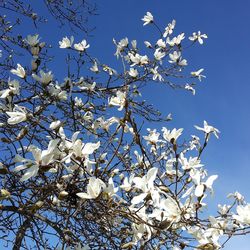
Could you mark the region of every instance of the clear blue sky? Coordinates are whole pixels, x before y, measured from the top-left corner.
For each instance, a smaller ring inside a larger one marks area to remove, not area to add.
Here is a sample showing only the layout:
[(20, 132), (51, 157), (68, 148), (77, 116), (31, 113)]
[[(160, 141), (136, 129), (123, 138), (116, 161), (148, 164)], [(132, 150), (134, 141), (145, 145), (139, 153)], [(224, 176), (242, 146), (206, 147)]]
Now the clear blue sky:
[[(218, 174), (219, 178), (215, 185), (215, 200), (219, 203), (225, 201), (224, 197), (230, 192), (239, 191), (250, 201), (250, 196), (249, 192), (250, 186), (249, 178), (250, 174), (250, 88), (250, 11), (250, 1), (216, 0), (203, 1), (199, 0), (179, 1), (159, 0), (155, 1), (143, 0), (129, 0), (125, 1), (113, 0), (97, 1), (99, 15), (90, 19), (90, 24), (96, 26), (96, 30), (92, 33), (93, 37), (87, 38), (91, 45), (90, 52), (111, 66), (116, 67), (117, 62), (114, 56), (114, 46), (111, 38), (121, 39), (127, 36), (130, 40), (137, 39), (139, 44), (143, 47), (143, 40), (153, 40), (155, 32), (149, 25), (143, 28), (141, 19), (146, 11), (150, 11), (162, 28), (173, 19), (177, 19), (177, 32), (185, 32), (187, 37), (191, 32), (200, 30), (209, 35), (203, 46), (194, 46), (187, 54), (189, 63), (194, 69), (205, 68), (206, 80), (199, 85), (196, 96), (192, 96), (189, 92), (175, 91), (167, 87), (161, 88), (156, 84), (151, 93), (144, 96), (164, 113), (172, 113), (174, 120), (169, 126), (184, 127), (187, 135), (195, 133), (193, 125), (202, 125), (204, 119), (216, 127), (221, 131), (220, 140), (212, 139), (203, 159), (210, 174)], [(51, 28), (47, 28), (40, 31), (41, 36), (45, 39), (54, 40), (54, 46), (65, 35), (72, 35), (65, 29), (58, 30)], [(233, 239), (224, 249), (231, 250), (239, 249), (244, 250), (249, 249), (250, 237)], [(82, 34), (77, 36), (79, 41), (86, 36)]]

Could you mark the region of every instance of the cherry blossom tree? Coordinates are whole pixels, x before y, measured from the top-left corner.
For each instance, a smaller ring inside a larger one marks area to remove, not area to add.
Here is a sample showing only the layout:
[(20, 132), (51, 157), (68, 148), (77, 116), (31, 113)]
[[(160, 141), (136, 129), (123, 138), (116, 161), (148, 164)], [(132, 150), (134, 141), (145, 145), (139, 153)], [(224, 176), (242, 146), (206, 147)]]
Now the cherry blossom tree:
[[(154, 81), (167, 87), (183, 89), (195, 95), (195, 85), (204, 79), (203, 69), (193, 69), (190, 73), (186, 68), (189, 63), (185, 58), (185, 50), (190, 47), (203, 45), (208, 36), (197, 30), (191, 35), (175, 33), (176, 20), (171, 21), (166, 27), (160, 28), (151, 12), (147, 12), (142, 19), (144, 26), (153, 25), (159, 38), (155, 40), (138, 41), (125, 38), (119, 41), (113, 40), (115, 48), (114, 58), (121, 67), (114, 69), (89, 53), (89, 48), (95, 45), (88, 43), (87, 38), (77, 41), (70, 35), (58, 41), (58, 50), (67, 53), (66, 59), (67, 72), (61, 72), (62, 76), (56, 76), (49, 68), (47, 63), (49, 48), (45, 45), (49, 42), (42, 39), (36, 34), (32, 34), (21, 40), (21, 45), (27, 53), (31, 63), (18, 63), (6, 71), (1, 81), (0, 100), (0, 130), (1, 134), (0, 185), (0, 242), (8, 249), (175, 249), (221, 249), (231, 237), (249, 233), (250, 217), (250, 206), (239, 192), (228, 194), (228, 203), (219, 206), (214, 214), (208, 214), (207, 196), (213, 195), (213, 184), (218, 175), (210, 175), (202, 162), (202, 157), (211, 137), (219, 138), (219, 130), (205, 121), (203, 125), (195, 125), (198, 134), (185, 139), (183, 137), (183, 128), (173, 128), (170, 122), (171, 115), (163, 116), (153, 106), (143, 99), (144, 88)], [(161, 129), (145, 127), (145, 123), (154, 126), (155, 123), (162, 125)], [(46, 1), (51, 4), (55, 1)]]

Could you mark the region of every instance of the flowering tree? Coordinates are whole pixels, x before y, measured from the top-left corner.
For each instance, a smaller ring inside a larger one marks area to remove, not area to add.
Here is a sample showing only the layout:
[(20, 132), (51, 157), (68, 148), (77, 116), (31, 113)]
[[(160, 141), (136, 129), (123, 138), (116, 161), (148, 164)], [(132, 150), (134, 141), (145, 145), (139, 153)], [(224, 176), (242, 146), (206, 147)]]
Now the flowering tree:
[[(126, 38), (114, 42), (116, 49), (115, 56), (122, 66), (115, 70), (88, 53), (90, 46), (86, 40), (75, 41), (73, 36), (62, 38), (58, 45), (58, 49), (67, 53), (67, 71), (62, 82), (47, 67), (48, 48), (38, 35), (30, 35), (21, 41), (31, 59), (31, 64), (18, 64), (7, 73), (8, 78), (1, 80), (0, 104), (1, 159), (0, 166), (1, 181), (0, 206), (0, 239), (6, 247), (16, 249), (67, 249), (221, 249), (232, 236), (248, 233), (250, 221), (250, 206), (239, 193), (229, 194), (228, 204), (218, 205), (217, 213), (211, 216), (204, 212), (207, 195), (213, 194), (213, 182), (217, 179), (217, 175), (210, 176), (201, 161), (202, 155), (212, 135), (218, 138), (219, 130), (204, 121), (203, 126), (195, 126), (198, 133), (185, 141), (182, 136), (183, 128), (170, 128), (171, 116), (164, 117), (142, 98), (144, 87), (153, 81), (175, 88), (181, 88), (195, 93), (195, 82), (201, 82), (203, 69), (195, 69), (190, 72), (186, 72), (187, 61), (184, 57), (185, 47), (203, 43), (207, 36), (199, 31), (187, 36), (183, 33), (175, 35), (174, 30), (176, 23), (174, 19), (163, 31), (157, 24), (149, 11), (142, 19), (144, 25), (154, 25), (160, 37), (154, 41), (145, 41), (143, 46)], [(144, 128), (143, 121), (164, 122), (164, 127), (160, 130)]]

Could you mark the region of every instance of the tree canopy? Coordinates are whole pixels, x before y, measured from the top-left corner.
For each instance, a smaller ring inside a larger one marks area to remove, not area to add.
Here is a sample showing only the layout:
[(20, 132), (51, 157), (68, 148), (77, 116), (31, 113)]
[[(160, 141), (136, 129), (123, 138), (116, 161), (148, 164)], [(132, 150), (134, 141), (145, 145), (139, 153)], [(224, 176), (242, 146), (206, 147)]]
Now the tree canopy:
[[(0, 64), (1, 68), (0, 113), (1, 152), (0, 165), (0, 222), (0, 241), (6, 248), (21, 249), (173, 249), (221, 249), (232, 236), (248, 233), (250, 221), (250, 206), (239, 192), (228, 194), (228, 204), (219, 205), (215, 213), (207, 214), (207, 196), (213, 195), (213, 184), (218, 176), (209, 174), (202, 162), (202, 157), (211, 137), (219, 138), (220, 131), (208, 122), (195, 126), (197, 134), (185, 139), (183, 137), (183, 128), (171, 128), (171, 114), (162, 114), (144, 99), (144, 88), (153, 88), (156, 83), (195, 94), (195, 87), (204, 77), (203, 68), (188, 70), (186, 65), (190, 64), (185, 57), (186, 50), (203, 45), (208, 37), (205, 33), (196, 30), (191, 34), (175, 33), (176, 20), (171, 20), (166, 27), (160, 27), (155, 16), (150, 12), (145, 13), (141, 20), (144, 26), (152, 25), (158, 37), (153, 40), (149, 36), (146, 41), (130, 40), (126, 37), (119, 41), (113, 40), (115, 49), (114, 58), (118, 67), (114, 69), (100, 59), (88, 53), (91, 45), (86, 37), (79, 41), (72, 35), (60, 38), (57, 48), (51, 48), (48, 41), (34, 32), (25, 37), (13, 30), (16, 25), (22, 25), (17, 15), (28, 16), (37, 26), (37, 21), (45, 21), (29, 6), (17, 1), (4, 1), (0, 7), (16, 13), (11, 23), (6, 15), (1, 17), (1, 42), (2, 56)], [(44, 1), (48, 9), (61, 23), (68, 23), (77, 29), (85, 30), (77, 11), (82, 6), (86, 11), (85, 1), (75, 1), (80, 4), (76, 9), (73, 1)], [(62, 65), (61, 61), (51, 60), (51, 54), (57, 50), (65, 55), (65, 69), (57, 77), (50, 69), (50, 63)]]

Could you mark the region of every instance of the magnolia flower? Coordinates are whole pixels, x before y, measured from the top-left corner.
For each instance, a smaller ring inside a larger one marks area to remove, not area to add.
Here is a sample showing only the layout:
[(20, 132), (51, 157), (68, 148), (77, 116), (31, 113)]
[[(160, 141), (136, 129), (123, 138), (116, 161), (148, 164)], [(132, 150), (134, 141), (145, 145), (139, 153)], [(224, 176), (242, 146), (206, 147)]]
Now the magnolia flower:
[(163, 138), (167, 141), (172, 143), (172, 142), (177, 140), (180, 135), (182, 134), (183, 130), (183, 128), (181, 128), (177, 130), (175, 129), (177, 128), (175, 128), (171, 131), (164, 127), (162, 129), (163, 134)]
[(166, 43), (162, 40), (164, 39), (160, 39), (157, 41), (157, 45), (162, 48), (166, 48)]
[(9, 123), (7, 124), (14, 125), (20, 123), (27, 120), (27, 113), (24, 107), (16, 106), (15, 106), (13, 110), (14, 111), (8, 112), (5, 113), (11, 118), (8, 118), (7, 122)]
[(203, 194), (205, 190), (205, 188), (210, 190), (210, 191), (213, 195), (213, 191), (212, 187), (213, 183), (218, 177), (218, 175), (213, 175), (209, 177), (206, 181), (207, 182), (201, 182), (200, 179), (201, 176), (199, 171), (192, 171), (191, 170), (190, 175), (195, 183), (196, 183), (195, 195), (198, 197), (201, 197)]
[(178, 61), (181, 56), (181, 52), (177, 51), (179, 52), (175, 51), (174, 52), (169, 54), (169, 56), (171, 60), (168, 61), (171, 63), (176, 63), (177, 61), (177, 59)]
[(248, 202), (248, 204), (244, 206), (242, 205), (237, 206), (236, 210), (238, 214), (237, 215), (233, 215), (233, 218), (237, 220), (239, 222), (243, 224), (249, 224), (250, 226), (250, 205)]
[(148, 170), (147, 174), (142, 177), (134, 177), (133, 180), (134, 184), (136, 188), (141, 190), (143, 193), (136, 196), (131, 200), (131, 203), (134, 205), (138, 204), (144, 200), (144, 199), (148, 194), (148, 192), (152, 191), (154, 187), (154, 181), (156, 177), (158, 170), (156, 167), (154, 167)]
[(83, 52), (84, 51), (88, 48), (90, 47), (90, 45), (86, 43), (88, 42), (84, 39), (85, 40), (81, 40), (83, 41), (77, 44), (74, 44), (74, 48), (79, 51)]
[(170, 22), (165, 29), (165, 31), (163, 35), (164, 38), (167, 37), (167, 36), (172, 34), (173, 32), (174, 27), (175, 29), (176, 22), (174, 19), (171, 24)]
[(58, 84), (54, 84), (50, 83), (48, 86), (48, 90), (51, 96), (53, 96), (59, 99), (60, 100), (67, 100), (67, 92), (64, 90), (62, 91), (60, 86)]
[(189, 41), (190, 40), (194, 42), (198, 40), (199, 43), (202, 44), (203, 44), (203, 39), (207, 39), (209, 37), (205, 34), (201, 34), (201, 33), (199, 30), (197, 34), (195, 31), (192, 35), (192, 36), (189, 37)]
[(242, 204), (244, 203), (244, 199), (245, 199), (243, 195), (236, 191), (237, 192), (228, 194), (227, 198), (233, 198), (238, 202)]
[(117, 90), (116, 96), (112, 96), (109, 100), (109, 105), (116, 106), (121, 106), (117, 109), (120, 111), (124, 108), (126, 101), (126, 93), (119, 90), (118, 92)]
[(169, 60), (169, 63), (176, 63), (180, 66), (185, 66), (187, 65), (187, 61), (186, 59), (182, 59), (181, 56), (181, 52), (174, 51), (174, 52), (169, 54), (169, 56), (171, 60)]
[(160, 226), (162, 228), (168, 228), (173, 223), (179, 222), (181, 218), (181, 211), (176, 201), (169, 196), (168, 197), (167, 199), (161, 199), (157, 207), (151, 215), (150, 217), (154, 217), (159, 221), (161, 221)]
[(8, 84), (9, 88), (4, 90), (0, 91), (0, 98), (5, 98), (11, 95), (18, 95), (20, 92), (20, 86), (18, 81), (16, 80), (14, 80), (10, 81), (9, 79)]
[(124, 178), (123, 183), (124, 184), (120, 185), (120, 188), (123, 189), (128, 192), (131, 190), (133, 182), (134, 176), (134, 174), (132, 174), (129, 178), (127, 177)]
[(153, 130), (147, 129), (149, 133), (149, 135), (145, 136), (142, 137), (149, 142), (151, 144), (156, 144), (159, 140), (160, 133), (156, 131), (156, 129)]
[(106, 188), (106, 186), (104, 182), (101, 179), (93, 177), (90, 177), (89, 182), (87, 186), (87, 193), (81, 192), (77, 193), (76, 195), (81, 198), (84, 199), (94, 199), (98, 197), (102, 190), (102, 189)]
[(149, 12), (147, 12), (145, 16), (144, 14), (144, 17), (140, 20), (144, 21), (143, 27), (144, 26), (148, 24), (153, 23), (153, 15)]
[(206, 76), (200, 74), (204, 71), (203, 67), (202, 69), (197, 70), (199, 71), (191, 72), (191, 76), (192, 76), (199, 79), (200, 82), (202, 80), (202, 78), (206, 78)]
[(123, 38), (125, 39), (122, 39), (117, 43), (115, 39), (113, 39), (113, 41), (116, 46), (116, 50), (115, 54), (117, 57), (118, 58), (122, 51), (127, 47), (129, 43), (128, 38)]
[(220, 133), (220, 131), (212, 126), (208, 125), (208, 124), (204, 119), (204, 126), (203, 128), (195, 125), (194, 127), (198, 130), (200, 130), (207, 134), (209, 136), (212, 132), (218, 140), (218, 137), (219, 139), (218, 133)]
[(166, 42), (168, 44), (172, 47), (176, 45), (182, 44), (181, 43), (184, 38), (185, 38), (185, 34), (183, 33), (179, 34), (177, 37), (173, 37), (171, 40), (169, 37), (167, 37)]
[(74, 37), (72, 36), (71, 35), (70, 40), (67, 36), (63, 38), (62, 41), (59, 41), (59, 47), (63, 49), (68, 48), (70, 48), (72, 45), (74, 41)]
[(43, 166), (47, 166), (54, 161), (55, 153), (55, 151), (59, 142), (59, 139), (55, 139), (57, 140), (52, 140), (49, 142), (48, 149), (43, 151), (37, 147), (32, 145), (28, 148), (31, 153), (32, 153), (34, 160), (26, 159), (18, 155), (15, 157), (15, 161), (25, 163), (22, 165), (20, 165), (15, 168), (14, 171), (15, 172), (27, 169), (26, 171), (20, 180), (21, 181), (25, 181), (31, 178), (32, 177), (36, 176), (39, 170), (39, 167)]
[(107, 71), (110, 76), (111, 76), (115, 74), (117, 74), (116, 70), (115, 70), (110, 67), (106, 65), (105, 66), (104, 64), (103, 69), (106, 73)]
[(135, 50), (137, 49), (137, 41), (136, 40), (132, 40), (131, 43), (132, 48)]
[(146, 41), (144, 41), (145, 46), (148, 48), (152, 48), (152, 46), (150, 42)]
[(138, 73), (137, 69), (131, 68), (130, 67), (130, 71), (128, 73), (131, 77), (136, 78), (137, 77), (139, 73)]
[(50, 83), (52, 81), (53, 77), (53, 75), (51, 71), (50, 71), (46, 73), (42, 70), (40, 70), (40, 78), (38, 75), (34, 74), (32, 74), (32, 77), (37, 81), (41, 83), (46, 85)]
[(108, 183), (108, 185), (104, 188), (103, 192), (104, 192), (110, 196), (110, 197), (115, 195), (118, 191), (119, 188), (114, 186), (114, 183), (112, 178), (110, 176)]
[(15, 75), (19, 76), (21, 78), (25, 78), (26, 76), (26, 74), (24, 68), (19, 64), (17, 64), (17, 69), (12, 69), (10, 72)]
[(185, 158), (183, 153), (181, 153), (179, 157), (179, 162), (181, 163), (182, 167), (183, 170), (187, 170), (191, 169), (198, 168), (202, 167), (203, 165), (199, 163), (201, 162), (199, 158), (198, 160), (198, 157), (189, 157), (189, 161), (187, 158)]
[(60, 127), (63, 125), (62, 124), (60, 120), (58, 120), (53, 122), (52, 122), (49, 127), (51, 128), (49, 129), (56, 130)]
[(98, 66), (96, 60), (90, 69), (92, 72), (98, 73), (99, 71)]
[(161, 52), (161, 49), (159, 48), (155, 50), (154, 55), (155, 59), (159, 61), (164, 57), (165, 57), (166, 53), (165, 55), (165, 52)]
[(131, 53), (128, 54), (130, 60), (132, 60), (130, 61), (134, 63), (130, 66), (141, 65), (143, 65), (148, 64), (149, 60), (147, 56), (147, 55), (142, 56), (137, 53), (134, 55)]
[(185, 84), (185, 89), (192, 92), (192, 93), (194, 96), (196, 92), (194, 88), (189, 84)]
[(80, 85), (77, 87), (82, 90), (92, 91), (90, 92), (94, 91), (96, 84), (96, 82), (93, 82), (92, 84), (85, 82), (87, 81), (82, 81)]
[(159, 81), (163, 81), (163, 77), (158, 73), (158, 66), (154, 67), (156, 68), (151, 68), (150, 70), (152, 74), (153, 72), (153, 80), (157, 80), (157, 77)]
[(40, 39), (38, 34), (34, 34), (36, 35), (31, 36), (33, 35), (28, 35), (26, 39), (23, 40), (29, 45), (33, 47), (37, 45), (38, 44)]

